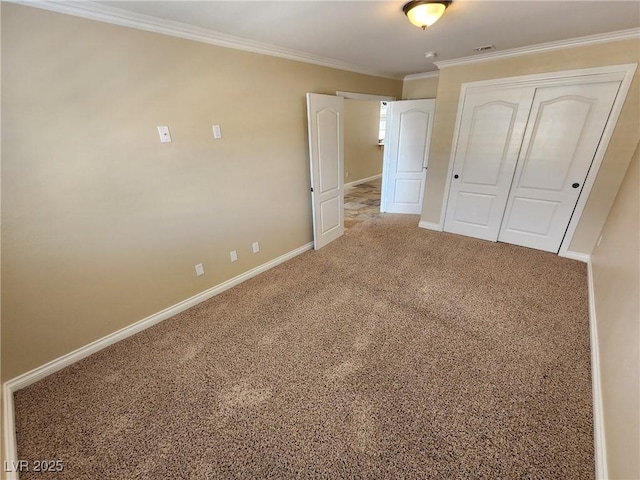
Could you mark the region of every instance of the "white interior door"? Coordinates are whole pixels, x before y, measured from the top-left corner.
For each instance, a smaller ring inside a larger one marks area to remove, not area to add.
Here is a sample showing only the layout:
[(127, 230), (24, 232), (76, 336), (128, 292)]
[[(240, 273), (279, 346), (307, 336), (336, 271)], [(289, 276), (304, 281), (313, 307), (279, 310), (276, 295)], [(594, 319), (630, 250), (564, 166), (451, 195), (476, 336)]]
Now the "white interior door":
[(509, 192), (535, 91), (534, 87), (518, 87), (498, 90), (470, 91), (466, 94), (460, 123), (444, 226), (445, 231), (493, 241), (497, 240)]
[(392, 213), (421, 214), (424, 191), (435, 105), (435, 100), (413, 100), (390, 102), (387, 114), (387, 127), (385, 138), (381, 210)]
[(557, 253), (601, 138), (621, 82), (612, 81), (579, 85), (542, 87), (536, 90), (531, 112), (498, 239), (505, 242)]
[(344, 98), (335, 96), (307, 93), (307, 106), (312, 202), (313, 217), (314, 247), (316, 251), (344, 234), (344, 221), (343, 204), (344, 200), (343, 161), (343, 138)]

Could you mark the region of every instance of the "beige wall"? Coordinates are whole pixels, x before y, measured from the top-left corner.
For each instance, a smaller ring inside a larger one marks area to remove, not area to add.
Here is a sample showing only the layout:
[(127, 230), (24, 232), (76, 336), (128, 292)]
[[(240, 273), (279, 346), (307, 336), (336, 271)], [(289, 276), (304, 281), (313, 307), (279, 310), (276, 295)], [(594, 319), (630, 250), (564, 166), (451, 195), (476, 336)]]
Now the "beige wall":
[(436, 98), (439, 78), (437, 75), (433, 77), (414, 79), (406, 79), (403, 83), (403, 88), (402, 99), (408, 100), (415, 99), (431, 99)]
[(637, 147), (633, 158), (604, 227), (600, 245), (595, 248), (591, 256), (599, 350), (600, 369), (609, 478), (614, 479), (625, 479), (640, 478), (640, 327), (640, 158), (640, 151)]
[[(305, 92), (334, 94), (338, 89), (401, 97), (401, 82), (219, 47), (11, 4), (3, 4), (2, 17), (2, 249), (2, 378), (3, 382), (312, 241), (312, 229), (306, 123)], [(174, 143), (160, 144), (157, 125), (169, 125)], [(220, 123), (224, 138), (214, 141), (210, 127)], [(206, 275), (195, 276), (194, 265), (203, 262)], [(240, 260), (231, 264), (228, 252), (236, 249)], [(260, 254), (250, 253), (253, 241), (260, 241)]]
[(382, 174), (382, 150), (378, 145), (378, 140), (380, 112), (380, 102), (374, 101), (366, 101), (345, 99), (344, 144), (344, 158), (345, 184), (376, 175)]
[[(452, 143), (461, 84), (468, 82), (515, 76), (618, 64), (636, 63), (640, 61), (640, 45), (637, 40), (622, 41), (553, 51), (446, 68), (441, 70), (438, 86), (429, 168), (423, 205), (422, 221), (439, 224)], [(636, 71), (635, 76), (604, 159), (570, 246), (570, 250), (580, 253), (590, 254), (600, 232), (640, 136), (640, 91), (639, 78), (640, 72)]]

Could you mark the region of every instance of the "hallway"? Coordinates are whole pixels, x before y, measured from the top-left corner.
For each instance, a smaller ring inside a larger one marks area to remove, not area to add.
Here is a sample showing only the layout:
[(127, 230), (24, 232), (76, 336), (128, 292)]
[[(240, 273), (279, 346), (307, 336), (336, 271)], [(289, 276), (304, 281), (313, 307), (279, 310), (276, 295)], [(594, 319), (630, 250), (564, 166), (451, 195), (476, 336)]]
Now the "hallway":
[(345, 189), (344, 208), (344, 225), (347, 229), (356, 224), (379, 215), (380, 211), (381, 185), (381, 178), (372, 181), (350, 187)]

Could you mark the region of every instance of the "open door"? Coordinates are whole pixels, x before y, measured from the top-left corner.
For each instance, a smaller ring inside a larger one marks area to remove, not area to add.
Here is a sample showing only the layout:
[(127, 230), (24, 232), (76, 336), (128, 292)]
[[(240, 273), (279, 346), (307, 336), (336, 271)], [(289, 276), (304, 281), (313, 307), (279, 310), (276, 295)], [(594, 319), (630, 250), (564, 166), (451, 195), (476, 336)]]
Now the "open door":
[(393, 213), (414, 214), (421, 214), (423, 200), (435, 105), (435, 100), (431, 99), (389, 102), (387, 117), (387, 126), (385, 138), (381, 211)]
[(314, 247), (316, 251), (344, 234), (344, 221), (343, 202), (344, 198), (343, 161), (343, 138), (344, 98), (335, 96), (307, 93), (307, 108), (310, 162), (314, 241)]

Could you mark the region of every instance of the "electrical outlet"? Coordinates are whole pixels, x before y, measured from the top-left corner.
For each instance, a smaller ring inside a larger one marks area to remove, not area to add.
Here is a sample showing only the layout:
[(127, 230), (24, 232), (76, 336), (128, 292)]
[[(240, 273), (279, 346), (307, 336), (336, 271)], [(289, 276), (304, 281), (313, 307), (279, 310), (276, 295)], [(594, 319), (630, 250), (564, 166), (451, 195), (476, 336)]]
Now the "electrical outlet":
[(196, 275), (199, 276), (204, 275), (204, 268), (202, 263), (195, 265), (195, 267)]
[(258, 253), (260, 251), (259, 242), (254, 242), (252, 245), (252, 250), (254, 254)]
[(234, 262), (238, 260), (237, 250), (236, 252), (235, 250), (230, 252), (230, 258), (232, 262)]

